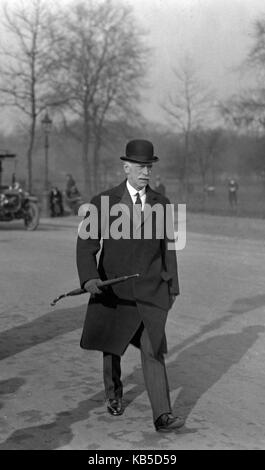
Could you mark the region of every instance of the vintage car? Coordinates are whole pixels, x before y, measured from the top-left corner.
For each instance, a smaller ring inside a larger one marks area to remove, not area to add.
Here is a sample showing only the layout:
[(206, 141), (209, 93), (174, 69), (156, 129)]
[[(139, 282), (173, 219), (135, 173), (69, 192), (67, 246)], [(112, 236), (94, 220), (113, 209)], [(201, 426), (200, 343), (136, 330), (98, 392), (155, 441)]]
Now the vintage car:
[[(15, 176), (13, 175), (11, 186), (3, 186), (0, 179), (0, 222), (7, 222), (20, 219), (24, 221), (24, 225), (27, 230), (35, 230), (39, 223), (39, 209), (37, 197), (31, 195), (21, 187), (21, 185), (15, 180)], [(0, 164), (1, 166), (0, 171), (2, 177), (2, 162), (4, 158), (12, 156), (8, 154), (6, 155), (0, 155)]]
[(32, 196), (27, 192), (18, 186), (2, 190), (0, 187), (0, 222), (3, 221), (5, 222), (10, 221), (17, 219), (23, 219), (26, 230), (35, 230), (39, 223), (39, 212), (38, 201), (36, 197)]

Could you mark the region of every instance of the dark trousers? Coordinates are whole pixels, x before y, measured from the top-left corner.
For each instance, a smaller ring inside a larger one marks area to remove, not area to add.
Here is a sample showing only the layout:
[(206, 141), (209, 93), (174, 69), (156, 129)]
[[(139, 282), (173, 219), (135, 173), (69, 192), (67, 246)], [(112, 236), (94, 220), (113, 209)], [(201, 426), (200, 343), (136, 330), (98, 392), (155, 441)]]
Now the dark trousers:
[[(169, 389), (166, 371), (164, 356), (162, 353), (157, 356), (154, 355), (152, 346), (146, 329), (143, 329), (140, 340), (141, 360), (144, 379), (146, 388), (152, 408), (154, 422), (161, 414), (171, 412)], [(103, 374), (106, 398), (121, 398), (123, 392), (121, 378), (121, 357), (110, 353), (103, 353)]]

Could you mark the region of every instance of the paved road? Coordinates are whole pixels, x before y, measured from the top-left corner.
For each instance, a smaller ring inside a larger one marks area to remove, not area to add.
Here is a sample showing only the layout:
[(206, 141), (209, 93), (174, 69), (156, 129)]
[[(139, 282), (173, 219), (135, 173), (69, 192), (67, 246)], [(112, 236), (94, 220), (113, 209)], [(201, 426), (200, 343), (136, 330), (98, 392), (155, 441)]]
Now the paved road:
[(1, 284), (0, 313), (1, 317), (0, 338), (1, 373), (0, 386), (0, 449), (255, 449), (265, 449), (265, 346), (265, 287), (264, 240), (188, 232), (186, 249), (179, 253), (179, 267), (182, 293), (170, 312), (167, 327), (169, 350), (167, 363), (172, 400), (175, 412), (186, 416), (186, 426), (176, 434), (160, 435), (153, 430), (151, 413), (143, 382), (138, 351), (131, 346), (123, 359), (123, 375), (127, 407), (122, 417), (113, 418), (105, 412), (102, 384), (101, 355), (97, 352), (88, 353), (78, 347), (85, 310), (85, 297), (63, 299), (55, 308), (49, 306), (50, 301), (59, 294), (77, 286), (76, 270), (74, 257), (77, 220), (67, 218), (55, 220), (43, 220), (38, 231), (31, 233), (25, 232), (20, 224), (0, 224), (0, 250)]

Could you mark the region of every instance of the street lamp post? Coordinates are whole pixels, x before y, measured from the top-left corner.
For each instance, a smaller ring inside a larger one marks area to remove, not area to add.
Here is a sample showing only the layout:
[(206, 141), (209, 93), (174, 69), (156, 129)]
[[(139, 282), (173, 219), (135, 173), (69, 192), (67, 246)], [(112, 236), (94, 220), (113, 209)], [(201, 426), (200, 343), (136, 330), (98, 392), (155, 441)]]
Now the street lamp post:
[(45, 138), (44, 146), (45, 152), (45, 169), (44, 190), (43, 204), (44, 214), (47, 218), (48, 217), (50, 213), (49, 208), (49, 164), (48, 160), (49, 148), (49, 135), (51, 131), (52, 121), (49, 115), (47, 109), (46, 112), (42, 120), (42, 124), (44, 132)]

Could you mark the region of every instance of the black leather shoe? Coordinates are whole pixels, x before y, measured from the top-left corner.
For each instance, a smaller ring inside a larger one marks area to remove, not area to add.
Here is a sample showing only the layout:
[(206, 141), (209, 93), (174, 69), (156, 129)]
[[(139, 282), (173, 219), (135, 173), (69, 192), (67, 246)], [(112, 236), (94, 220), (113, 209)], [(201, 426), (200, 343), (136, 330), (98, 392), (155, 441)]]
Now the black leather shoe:
[(160, 417), (154, 422), (156, 431), (161, 432), (171, 432), (182, 427), (185, 423), (185, 422), (184, 418), (180, 417), (175, 417), (171, 415), (173, 414), (167, 413), (160, 415)]
[(107, 409), (110, 414), (114, 416), (117, 416), (122, 415), (124, 410), (122, 404), (122, 399), (120, 398), (116, 398), (118, 399), (108, 399), (107, 402)]

